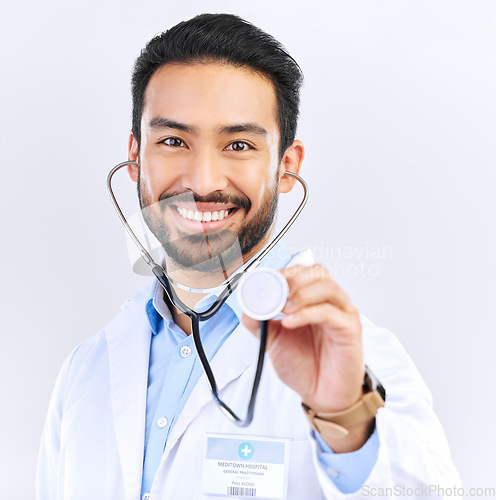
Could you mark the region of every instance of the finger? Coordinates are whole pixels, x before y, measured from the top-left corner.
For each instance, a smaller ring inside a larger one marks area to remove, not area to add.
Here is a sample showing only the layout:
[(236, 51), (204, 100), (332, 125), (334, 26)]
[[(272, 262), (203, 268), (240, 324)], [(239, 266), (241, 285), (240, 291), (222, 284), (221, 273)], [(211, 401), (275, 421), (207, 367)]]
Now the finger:
[(317, 264), (310, 266), (305, 266), (299, 265), (284, 269), (280, 269), (280, 273), (287, 279), (289, 290), (289, 297), (291, 300), (291, 295), (300, 289), (313, 283), (324, 281), (339, 289), (340, 288), (336, 281), (335, 281), (326, 267), (319, 264)]
[(316, 264), (311, 266), (298, 265), (282, 269), (279, 271), (286, 279), (290, 288), (293, 287), (305, 286), (305, 285), (319, 280), (326, 279), (332, 280), (330, 273), (326, 267), (319, 264)]
[[(302, 296), (308, 294), (303, 289), (311, 285), (321, 283), (326, 283), (328, 287), (327, 292), (325, 288), (320, 288), (323, 293), (322, 297), (324, 301), (328, 300), (344, 310), (348, 312), (357, 311), (349, 298), (332, 277), (330, 273), (325, 266), (317, 264), (312, 266), (305, 266), (299, 265), (280, 270), (288, 282), (289, 292), (288, 301), (292, 310), (292, 303), (301, 300)], [(314, 300), (310, 300), (310, 303), (318, 302), (318, 297)], [(317, 290), (311, 294), (320, 294)]]
[(351, 317), (340, 309), (328, 303), (324, 303), (304, 308), (293, 314), (285, 316), (281, 321), (283, 327), (289, 329), (294, 329), (312, 325), (324, 325), (336, 331), (351, 331), (356, 332), (357, 338), (354, 334), (350, 340), (356, 341), (360, 335), (361, 329), (357, 318)]
[(334, 281), (325, 279), (318, 281), (309, 283), (293, 291), (290, 295), (283, 312), (287, 314), (292, 314), (302, 308), (321, 303), (329, 302), (347, 313), (355, 313), (356, 309), (348, 296)]

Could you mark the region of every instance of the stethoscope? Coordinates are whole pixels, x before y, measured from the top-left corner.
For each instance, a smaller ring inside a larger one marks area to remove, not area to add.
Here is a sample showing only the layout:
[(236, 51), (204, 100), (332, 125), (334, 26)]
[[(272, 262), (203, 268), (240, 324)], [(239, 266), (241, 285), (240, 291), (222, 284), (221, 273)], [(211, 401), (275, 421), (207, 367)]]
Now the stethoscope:
[[(281, 275), (266, 267), (260, 275), (258, 280), (262, 287), (267, 286), (273, 291), (278, 291), (275, 296), (275, 304), (267, 310), (256, 311), (257, 306), (252, 307), (249, 298), (253, 282), (254, 272), (262, 260), (275, 246), (293, 224), (303, 209), (308, 199), (308, 188), (306, 183), (299, 175), (289, 172), (283, 174), (297, 179), (303, 188), (303, 198), (295, 212), (286, 224), (269, 244), (256, 255), (252, 259), (248, 264), (222, 284), (222, 290), (212, 305), (206, 310), (202, 312), (197, 312), (184, 304), (180, 299), (171, 285), (171, 281), (179, 284), (167, 276), (164, 259), (164, 267), (156, 263), (150, 254), (138, 239), (125, 217), (117, 201), (112, 188), (112, 178), (117, 171), (125, 166), (138, 164), (136, 161), (125, 161), (112, 168), (107, 177), (107, 187), (114, 207), (121, 221), (130, 237), (139, 250), (141, 256), (149, 267), (164, 290), (170, 303), (191, 319), (193, 341), (202, 367), (210, 385), (213, 399), (221, 410), (232, 422), (241, 427), (249, 426), (253, 418), (255, 403), (263, 367), (267, 337), (268, 321), (276, 316), (283, 308), (287, 297), (287, 283)], [(200, 321), (205, 321), (214, 316), (227, 299), (239, 287), (245, 291), (239, 295), (241, 306), (248, 315), (260, 321), (260, 344), (256, 370), (252, 389), (245, 419), (237, 416), (231, 408), (220, 398), (216, 381), (201, 342), (199, 325)], [(275, 295), (271, 293), (267, 297)]]

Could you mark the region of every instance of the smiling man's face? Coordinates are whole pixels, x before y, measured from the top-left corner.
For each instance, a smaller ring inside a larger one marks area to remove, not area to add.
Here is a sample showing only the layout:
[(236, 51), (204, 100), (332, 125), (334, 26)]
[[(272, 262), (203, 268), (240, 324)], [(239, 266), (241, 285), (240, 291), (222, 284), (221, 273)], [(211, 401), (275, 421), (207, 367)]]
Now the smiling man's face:
[[(249, 69), (218, 63), (192, 64), (167, 64), (155, 73), (147, 86), (141, 122), (141, 141), (138, 161), (139, 168), (130, 169), (131, 177), (139, 182), (140, 203), (147, 223), (170, 257), (181, 267), (201, 269), (201, 263), (225, 251), (238, 239), (245, 262), (266, 243), (273, 225), (282, 171), (279, 167), (279, 128), (276, 120), (277, 108), (274, 87), (268, 79)], [(130, 146), (130, 158), (137, 153), (137, 142), (131, 137)]]

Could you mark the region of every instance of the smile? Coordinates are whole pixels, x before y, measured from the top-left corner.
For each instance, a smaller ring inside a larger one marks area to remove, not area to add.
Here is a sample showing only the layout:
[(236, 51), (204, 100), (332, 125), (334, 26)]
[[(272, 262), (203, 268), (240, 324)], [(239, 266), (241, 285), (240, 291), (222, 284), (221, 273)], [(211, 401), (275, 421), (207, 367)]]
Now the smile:
[(229, 215), (235, 208), (231, 208), (226, 210), (214, 211), (213, 212), (207, 211), (203, 212), (190, 210), (180, 207), (176, 207), (178, 213), (184, 218), (188, 220), (199, 222), (203, 222), (220, 221)]

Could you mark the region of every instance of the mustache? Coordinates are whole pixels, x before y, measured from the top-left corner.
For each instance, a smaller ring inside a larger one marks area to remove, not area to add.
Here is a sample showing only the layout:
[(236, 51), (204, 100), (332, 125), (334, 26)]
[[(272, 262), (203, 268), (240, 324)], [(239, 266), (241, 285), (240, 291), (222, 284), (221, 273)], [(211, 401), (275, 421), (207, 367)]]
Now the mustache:
[(169, 203), (172, 201), (177, 202), (190, 202), (192, 198), (195, 203), (209, 203), (232, 204), (247, 211), (249, 211), (251, 207), (251, 202), (249, 198), (236, 195), (232, 195), (221, 192), (214, 192), (204, 196), (202, 196), (193, 191), (189, 190), (187, 191), (165, 193), (160, 196), (159, 200), (160, 206), (164, 208)]

